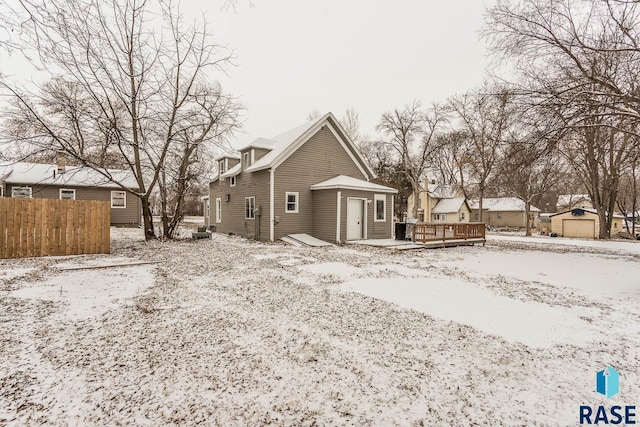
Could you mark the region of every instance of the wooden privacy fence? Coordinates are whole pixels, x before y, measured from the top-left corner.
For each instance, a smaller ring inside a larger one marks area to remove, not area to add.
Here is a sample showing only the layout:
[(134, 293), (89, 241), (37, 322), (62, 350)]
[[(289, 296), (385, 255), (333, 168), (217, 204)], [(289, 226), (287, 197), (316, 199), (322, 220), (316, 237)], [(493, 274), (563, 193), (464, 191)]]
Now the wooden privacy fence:
[(110, 253), (110, 205), (108, 201), (86, 201), (47, 199), (26, 199), (0, 198), (0, 258), (13, 258), (104, 253)]
[(413, 241), (425, 243), (435, 241), (459, 240), (480, 239), (485, 239), (485, 223), (443, 223), (439, 224), (431, 223), (416, 223), (413, 227)]

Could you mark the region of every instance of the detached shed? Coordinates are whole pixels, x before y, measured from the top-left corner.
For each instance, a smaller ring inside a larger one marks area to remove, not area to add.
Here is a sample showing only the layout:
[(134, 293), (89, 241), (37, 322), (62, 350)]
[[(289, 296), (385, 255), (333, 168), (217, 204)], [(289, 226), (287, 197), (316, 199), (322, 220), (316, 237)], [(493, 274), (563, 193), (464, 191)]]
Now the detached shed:
[[(578, 208), (550, 215), (551, 223), (551, 231), (557, 233), (558, 236), (569, 237), (594, 239), (598, 239), (600, 226), (599, 219), (596, 209), (584, 208)], [(616, 232), (621, 230), (623, 217), (614, 213), (612, 232)]]

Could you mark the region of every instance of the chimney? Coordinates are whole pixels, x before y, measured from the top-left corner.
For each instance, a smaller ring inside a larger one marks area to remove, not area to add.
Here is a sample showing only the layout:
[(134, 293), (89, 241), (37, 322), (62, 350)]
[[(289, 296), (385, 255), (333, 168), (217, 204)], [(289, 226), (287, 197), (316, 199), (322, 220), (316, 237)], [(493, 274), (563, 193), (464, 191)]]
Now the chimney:
[(57, 169), (58, 173), (63, 173), (66, 169), (67, 163), (67, 159), (66, 154), (62, 151), (57, 151), (56, 154), (57, 165)]

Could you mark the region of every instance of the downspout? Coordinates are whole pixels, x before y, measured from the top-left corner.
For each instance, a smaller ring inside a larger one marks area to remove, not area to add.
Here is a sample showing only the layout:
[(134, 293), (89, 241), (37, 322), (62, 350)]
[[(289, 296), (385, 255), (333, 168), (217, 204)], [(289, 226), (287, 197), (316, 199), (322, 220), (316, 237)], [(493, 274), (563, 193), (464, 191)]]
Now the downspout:
[(337, 191), (337, 209), (336, 236), (336, 242), (340, 244), (341, 238), (341, 191)]
[(269, 238), (272, 243), (275, 239), (275, 219), (274, 208), (275, 204), (274, 199), (274, 177), (275, 171), (272, 167), (269, 172), (270, 172), (270, 178), (269, 201)]

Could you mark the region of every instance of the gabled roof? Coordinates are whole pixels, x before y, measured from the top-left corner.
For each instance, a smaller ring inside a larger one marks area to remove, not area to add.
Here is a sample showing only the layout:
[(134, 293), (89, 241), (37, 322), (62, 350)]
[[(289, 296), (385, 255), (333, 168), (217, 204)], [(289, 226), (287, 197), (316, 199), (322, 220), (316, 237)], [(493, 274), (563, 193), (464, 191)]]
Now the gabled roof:
[(432, 213), (441, 214), (451, 213), (455, 213), (459, 211), (463, 204), (465, 204), (465, 198), (447, 198), (445, 199), (441, 199), (432, 210)]
[[(73, 166), (67, 167), (64, 172), (59, 173), (57, 165), (28, 163), (24, 162), (18, 162), (14, 163), (0, 163), (0, 180), (10, 184), (43, 185), (116, 188), (119, 187), (100, 173), (90, 168)], [(130, 189), (137, 189), (138, 185), (136, 179), (130, 171), (110, 169), (104, 169), (104, 172), (125, 186)]]
[(240, 160), (240, 155), (236, 153), (224, 153), (220, 155), (214, 160), (219, 161), (226, 158), (238, 160)]
[(388, 187), (366, 181), (343, 175), (340, 175), (317, 184), (311, 185), (310, 190), (340, 189), (363, 190), (362, 191), (386, 193), (398, 193), (398, 190)]
[(451, 198), (455, 198), (458, 192), (458, 186), (451, 184), (440, 184), (433, 188), (434, 189), (429, 189), (428, 192), (429, 196), (433, 198), (446, 199)]
[(269, 139), (259, 138), (248, 146), (243, 148), (243, 150), (251, 147), (262, 148), (267, 148), (271, 150), (248, 168), (246, 170), (250, 172), (276, 167), (284, 161), (312, 136), (326, 124), (328, 124), (339, 134), (339, 138), (348, 146), (345, 148), (354, 161), (367, 177), (372, 178), (376, 176), (355, 145), (346, 134), (333, 114), (329, 112), (320, 118), (312, 120), (302, 125)]
[(241, 163), (238, 163), (226, 172), (220, 175), (223, 179), (229, 177), (235, 176), (239, 174), (241, 172), (242, 168), (242, 167)]
[[(579, 211), (581, 211), (597, 215), (598, 213), (599, 212), (595, 209), (591, 208), (573, 208), (575, 209), (570, 209), (548, 215), (551, 217), (563, 214), (570, 212)], [(616, 218), (626, 218), (622, 215), (614, 213), (613, 217)]]
[[(498, 198), (483, 198), (483, 210), (494, 211), (525, 211), (525, 202), (515, 197), (500, 197)], [(472, 200), (468, 202), (471, 209), (479, 209), (479, 200)], [(538, 212), (541, 210), (531, 204), (530, 209), (531, 212)]]
[(577, 203), (581, 201), (589, 201), (590, 203), (590, 198), (588, 194), (566, 194), (558, 196), (557, 206), (568, 206), (574, 203)]

